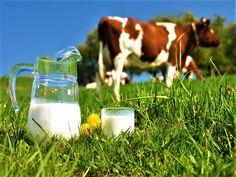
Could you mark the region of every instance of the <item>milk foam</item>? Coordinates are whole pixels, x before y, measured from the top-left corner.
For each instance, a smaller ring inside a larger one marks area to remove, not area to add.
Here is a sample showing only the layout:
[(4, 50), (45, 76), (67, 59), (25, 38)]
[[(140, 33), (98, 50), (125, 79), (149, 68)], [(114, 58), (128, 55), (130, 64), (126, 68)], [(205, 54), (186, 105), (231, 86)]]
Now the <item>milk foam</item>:
[(79, 105), (75, 104), (65, 103), (31, 103), (29, 111), (28, 122), (28, 127), (31, 134), (38, 140), (42, 140), (46, 135), (46, 134), (51, 135), (58, 135), (63, 137), (67, 139), (71, 138), (73, 136), (77, 136), (79, 135), (79, 131), (81, 120), (80, 108)]

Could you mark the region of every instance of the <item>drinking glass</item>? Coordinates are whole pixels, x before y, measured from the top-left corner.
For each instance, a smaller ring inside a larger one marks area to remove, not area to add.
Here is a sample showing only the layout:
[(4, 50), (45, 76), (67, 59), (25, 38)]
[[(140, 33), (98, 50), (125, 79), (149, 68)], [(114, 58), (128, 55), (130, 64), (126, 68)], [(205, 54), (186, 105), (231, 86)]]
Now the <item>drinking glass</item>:
[(101, 112), (102, 125), (102, 129), (105, 135), (110, 138), (111, 137), (116, 137), (122, 132), (133, 132), (134, 130), (134, 110), (133, 108), (125, 107), (112, 107), (110, 108), (103, 108)]

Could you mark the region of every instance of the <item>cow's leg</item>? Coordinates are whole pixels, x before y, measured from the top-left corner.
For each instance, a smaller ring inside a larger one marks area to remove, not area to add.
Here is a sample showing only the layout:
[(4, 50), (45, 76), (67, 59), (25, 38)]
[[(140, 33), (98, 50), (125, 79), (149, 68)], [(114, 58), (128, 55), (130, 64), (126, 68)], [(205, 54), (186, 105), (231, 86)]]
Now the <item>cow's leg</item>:
[(95, 77), (96, 85), (96, 96), (99, 97), (100, 95), (100, 91), (102, 83), (101, 79), (100, 78), (99, 73), (97, 72)]
[(128, 54), (120, 53), (114, 58), (114, 68), (112, 72), (113, 86), (113, 90), (117, 101), (120, 101), (120, 87), (121, 75), (125, 61), (126, 57), (127, 59)]
[(175, 74), (174, 75), (174, 79), (176, 79), (180, 78), (180, 74), (181, 74), (179, 70), (176, 70)]
[(169, 87), (172, 85), (173, 79), (176, 72), (176, 66), (171, 65), (173, 64), (168, 63), (167, 67), (166, 76), (166, 85)]
[(187, 56), (185, 63), (182, 69), (182, 72), (188, 75), (186, 76), (189, 76), (192, 72), (195, 73), (200, 80), (204, 79), (202, 72), (201, 72), (193, 58), (191, 56)]
[(195, 73), (200, 80), (204, 79), (204, 77), (202, 73), (198, 67), (195, 61), (192, 59), (190, 62), (188, 67), (188, 71), (193, 72)]

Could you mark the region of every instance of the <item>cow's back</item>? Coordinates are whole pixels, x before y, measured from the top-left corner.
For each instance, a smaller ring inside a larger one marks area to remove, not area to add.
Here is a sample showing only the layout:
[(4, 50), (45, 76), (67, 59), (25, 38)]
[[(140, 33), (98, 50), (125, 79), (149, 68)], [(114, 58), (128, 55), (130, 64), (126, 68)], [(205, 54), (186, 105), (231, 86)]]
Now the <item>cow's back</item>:
[[(141, 60), (144, 61), (152, 62), (156, 60), (157, 59), (159, 54), (163, 51), (168, 52), (166, 51), (170, 48), (167, 48), (168, 38), (169, 31), (167, 31), (165, 26), (159, 26), (155, 24), (151, 23), (144, 23), (142, 27), (144, 35), (143, 34), (142, 47), (142, 54)], [(168, 57), (164, 57), (166, 58), (162, 60), (167, 60)]]

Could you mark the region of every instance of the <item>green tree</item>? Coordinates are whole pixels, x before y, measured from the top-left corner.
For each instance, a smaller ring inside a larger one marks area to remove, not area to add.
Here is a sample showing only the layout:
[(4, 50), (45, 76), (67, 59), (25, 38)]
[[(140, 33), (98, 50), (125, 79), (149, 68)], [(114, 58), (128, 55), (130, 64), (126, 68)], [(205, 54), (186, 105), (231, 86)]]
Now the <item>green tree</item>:
[(225, 54), (229, 59), (232, 63), (236, 64), (236, 22), (232, 24), (226, 28), (225, 33)]
[(186, 12), (181, 15), (175, 16), (177, 15), (161, 16), (156, 16), (151, 19), (150, 22), (170, 22), (178, 24), (176, 25), (189, 24), (193, 22), (197, 20), (196, 19), (193, 14), (190, 13), (190, 12)]
[(97, 70), (97, 66), (98, 50), (99, 50), (98, 45), (98, 40), (97, 29), (95, 29), (88, 33), (86, 40), (84, 44), (79, 44), (77, 47), (77, 48), (80, 52), (83, 58), (83, 60), (82, 61), (78, 63), (78, 83), (81, 85), (88, 84), (86, 83), (93, 82), (95, 79), (95, 75)]
[(95, 29), (88, 33), (85, 43), (86, 44), (79, 44), (77, 47), (80, 52), (82, 56), (84, 61), (93, 60), (97, 60), (98, 56), (99, 46), (98, 41), (97, 28), (95, 28)]

